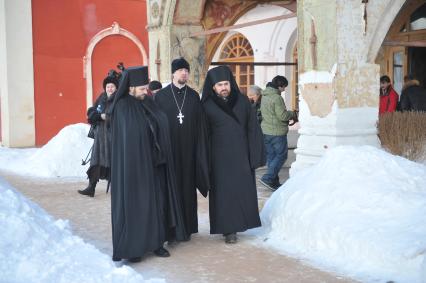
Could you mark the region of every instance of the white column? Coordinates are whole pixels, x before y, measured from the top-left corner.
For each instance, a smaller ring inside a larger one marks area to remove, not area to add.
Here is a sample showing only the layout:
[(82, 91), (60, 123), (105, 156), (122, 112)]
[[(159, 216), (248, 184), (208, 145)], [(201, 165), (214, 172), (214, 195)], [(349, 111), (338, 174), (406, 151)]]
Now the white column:
[(4, 0), (0, 0), (0, 83), (1, 123), (2, 139), (1, 144), (10, 147), (26, 147), (35, 145), (34, 75), (33, 61), (32, 28), (32, 12), (30, 0), (18, 0), (14, 1)]

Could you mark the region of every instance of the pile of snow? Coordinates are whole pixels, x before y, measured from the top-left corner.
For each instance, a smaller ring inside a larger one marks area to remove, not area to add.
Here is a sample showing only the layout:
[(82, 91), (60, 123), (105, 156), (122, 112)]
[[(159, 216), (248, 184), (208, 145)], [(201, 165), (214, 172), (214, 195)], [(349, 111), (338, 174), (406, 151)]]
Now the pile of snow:
[(0, 178), (0, 225), (1, 229), (0, 238), (0, 282), (45, 282), (50, 283), (91, 282), (164, 282), (164, 280), (155, 279), (144, 281), (142, 276), (128, 266), (116, 267), (109, 256), (102, 253), (93, 246), (85, 243), (79, 237), (72, 235), (67, 222), (60, 220), (55, 221), (43, 210), (35, 204), (28, 200)]
[(265, 230), (266, 243), (284, 252), (307, 260), (315, 265), (338, 272), (363, 281), (426, 282), (426, 166), (388, 153), (382, 150), (368, 146), (356, 147), (344, 146), (331, 149), (317, 165), (300, 172), (286, 182), (280, 189), (275, 192), (265, 205), (261, 215)]
[(41, 148), (19, 149), (15, 149), (0, 147), (0, 169), (22, 175), (38, 177), (85, 177), (89, 165), (81, 166), (82, 159), (84, 159), (89, 151), (93, 143), (93, 139), (88, 138), (87, 134), (89, 130), (89, 125), (81, 123), (78, 124), (70, 125), (64, 128), (45, 145)]

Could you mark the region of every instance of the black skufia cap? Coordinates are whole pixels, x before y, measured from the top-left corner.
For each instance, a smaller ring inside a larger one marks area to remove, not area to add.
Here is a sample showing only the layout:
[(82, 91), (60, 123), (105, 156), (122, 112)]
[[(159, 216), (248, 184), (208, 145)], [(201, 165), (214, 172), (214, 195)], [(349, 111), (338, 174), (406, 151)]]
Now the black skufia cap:
[(135, 67), (130, 67), (126, 69), (127, 73), (128, 73), (129, 85), (131, 87), (147, 85), (149, 84), (148, 67), (146, 66), (137, 66)]
[(172, 74), (177, 70), (182, 69), (184, 68), (188, 70), (189, 73), (190, 69), (190, 66), (188, 62), (182, 57), (180, 58), (175, 59), (172, 61), (171, 68)]

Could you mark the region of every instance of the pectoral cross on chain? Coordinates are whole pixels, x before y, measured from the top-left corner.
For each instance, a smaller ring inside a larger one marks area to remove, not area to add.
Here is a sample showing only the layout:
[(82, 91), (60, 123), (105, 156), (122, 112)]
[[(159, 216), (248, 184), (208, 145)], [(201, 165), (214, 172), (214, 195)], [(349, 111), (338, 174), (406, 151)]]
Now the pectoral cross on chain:
[(179, 120), (180, 124), (183, 124), (183, 120), (184, 116), (181, 111), (180, 113), (179, 111), (179, 115), (177, 115), (177, 117)]

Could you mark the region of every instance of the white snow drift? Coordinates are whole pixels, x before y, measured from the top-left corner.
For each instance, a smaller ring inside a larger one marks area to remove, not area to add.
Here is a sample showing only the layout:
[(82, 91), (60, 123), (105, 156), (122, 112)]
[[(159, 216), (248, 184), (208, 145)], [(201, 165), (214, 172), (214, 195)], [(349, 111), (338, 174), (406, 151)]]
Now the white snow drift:
[(16, 191), (0, 177), (0, 225), (1, 229), (0, 238), (0, 282), (17, 283), (39, 282), (50, 283), (60, 283), (83, 282), (87, 283), (98, 282), (115, 282), (119, 283), (126, 282), (164, 282), (158, 279), (147, 281), (143, 280), (142, 276), (129, 267), (123, 266), (119, 268), (114, 265), (109, 256), (105, 255), (89, 244), (84, 243), (82, 239), (71, 234), (67, 222), (60, 220), (54, 221), (46, 212)]
[(22, 175), (37, 177), (85, 177), (88, 165), (82, 166), (80, 161), (85, 158), (93, 143), (93, 139), (88, 138), (87, 134), (89, 130), (89, 125), (81, 123), (70, 125), (64, 128), (44, 146), (40, 148), (18, 149), (12, 149), (4, 147), (0, 147), (0, 169)]
[(361, 280), (366, 281), (426, 282), (426, 166), (389, 154), (382, 150), (368, 146), (357, 147), (345, 146), (330, 150), (317, 165), (300, 172), (286, 182), (267, 202), (261, 214), (266, 233), (267, 243), (289, 254), (303, 258), (315, 264)]

